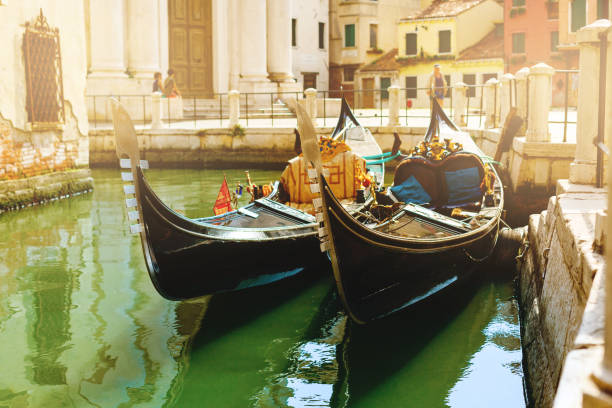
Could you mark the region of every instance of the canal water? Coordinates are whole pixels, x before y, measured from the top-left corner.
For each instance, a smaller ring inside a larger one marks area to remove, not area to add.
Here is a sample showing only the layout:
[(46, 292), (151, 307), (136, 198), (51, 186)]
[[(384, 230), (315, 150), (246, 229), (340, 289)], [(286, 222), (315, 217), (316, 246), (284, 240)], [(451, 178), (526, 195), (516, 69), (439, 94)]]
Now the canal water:
[[(511, 275), (500, 273), (498, 267), (488, 267), (467, 288), (435, 302), (364, 327), (351, 324), (343, 313), (328, 271), (317, 271), (263, 288), (181, 302), (166, 301), (156, 293), (146, 273), (138, 237), (128, 234), (119, 170), (94, 170), (95, 189), (93, 193), (0, 215), (0, 407), (342, 407), (524, 407), (518, 314)], [(146, 173), (156, 191), (172, 208), (189, 216), (208, 216), (225, 173), (231, 187), (245, 178), (243, 171), (151, 170)], [(252, 180), (261, 183), (278, 178), (278, 171), (252, 171)], [(224, 259), (202, 259), (202, 268), (211, 268)]]

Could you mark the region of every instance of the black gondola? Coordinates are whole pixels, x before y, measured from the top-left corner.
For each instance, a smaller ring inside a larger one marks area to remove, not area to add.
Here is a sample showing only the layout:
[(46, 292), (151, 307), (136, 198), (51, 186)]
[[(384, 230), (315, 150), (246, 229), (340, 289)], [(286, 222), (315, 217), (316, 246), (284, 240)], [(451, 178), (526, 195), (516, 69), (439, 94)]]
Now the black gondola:
[(470, 275), (478, 263), (490, 256), (497, 242), (500, 219), (503, 207), (503, 189), (493, 166), (468, 135), (456, 128), (434, 99), (430, 125), (423, 142), (397, 166), (394, 176), (394, 185), (407, 189), (407, 198), (395, 204), (389, 195), (377, 194), (380, 204), (374, 203), (366, 213), (368, 220), (358, 219), (344, 210), (329, 188), (326, 178), (321, 172), (318, 151), (313, 148), (314, 131), (304, 110), (298, 111), (298, 123), (305, 157), (316, 167), (321, 192), (322, 206), (316, 213), (323, 227), (322, 249), (328, 250), (339, 294), (351, 318), (359, 323), (364, 323), (406, 308), (447, 288)]
[[(162, 202), (149, 185), (144, 175), (145, 161), (141, 162), (135, 130), (128, 113), (118, 101), (112, 99), (113, 123), (115, 131), (117, 156), (121, 159), (122, 167), (130, 168), (132, 172), (121, 175), (125, 181), (133, 181), (133, 185), (125, 185), (125, 191), (130, 197), (126, 199), (129, 219), (136, 223), (130, 226), (132, 232), (140, 234), (145, 261), (150, 277), (157, 291), (165, 298), (175, 300), (192, 298), (215, 293), (233, 291), (266, 284), (295, 275), (310, 266), (314, 266), (327, 261), (320, 253), (315, 218), (311, 215), (278, 202), (279, 189), (277, 181), (272, 193), (234, 211), (207, 218), (191, 219), (174, 211)], [(339, 137), (349, 129), (360, 126), (347, 104), (343, 102), (340, 119), (331, 137)], [(353, 210), (358, 211), (364, 204), (348, 204)], [(374, 162), (373, 171), (384, 171), (383, 167)]]

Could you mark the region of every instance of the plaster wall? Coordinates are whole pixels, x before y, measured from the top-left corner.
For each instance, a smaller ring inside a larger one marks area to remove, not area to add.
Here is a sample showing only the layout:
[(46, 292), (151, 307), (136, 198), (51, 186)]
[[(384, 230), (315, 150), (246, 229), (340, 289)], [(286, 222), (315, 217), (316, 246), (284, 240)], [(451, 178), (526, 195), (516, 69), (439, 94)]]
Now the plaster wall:
[[(303, 81), (304, 77), (303, 73), (318, 73), (316, 80), (317, 90), (329, 90), (329, 11), (328, 2), (323, 0), (292, 0), (291, 16), (297, 20), (297, 45), (292, 47), (292, 73), (303, 90)], [(319, 48), (319, 31), (318, 24), (324, 22), (324, 48)]]
[[(86, 53), (83, 0), (29, 0), (27, 1), (14, 1), (5, 6), (0, 7), (0, 36), (3, 40), (0, 49), (0, 115), (11, 122), (14, 127), (20, 130), (27, 129), (25, 61), (22, 50), (24, 23), (33, 21), (40, 13), (41, 8), (50, 26), (59, 28), (63, 78), (64, 99), (72, 106), (72, 113), (76, 119), (78, 129), (81, 134), (87, 135), (88, 127), (84, 97), (86, 69)], [(65, 12), (69, 9), (70, 13)]]

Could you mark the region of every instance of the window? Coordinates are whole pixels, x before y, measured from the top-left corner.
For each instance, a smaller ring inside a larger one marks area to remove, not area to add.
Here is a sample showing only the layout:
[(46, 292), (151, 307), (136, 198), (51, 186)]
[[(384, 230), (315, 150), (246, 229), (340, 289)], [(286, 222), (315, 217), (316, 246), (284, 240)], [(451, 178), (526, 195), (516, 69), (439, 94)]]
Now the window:
[(451, 51), (451, 31), (449, 30), (442, 30), (444, 31), (439, 31), (439, 53), (450, 53)]
[(384, 101), (385, 100), (389, 98), (388, 88), (390, 87), (391, 83), (391, 78), (389, 77), (381, 77), (380, 79), (381, 93), (381, 97)]
[(347, 47), (354, 47), (355, 45), (355, 25), (353, 24), (348, 24), (344, 26), (345, 28), (345, 37), (344, 46)]
[(548, 0), (546, 4), (547, 6), (547, 17), (549, 20), (553, 20), (558, 19), (559, 7), (559, 5), (558, 0)]
[(417, 34), (415, 33), (407, 33), (405, 37), (406, 47), (406, 55), (416, 55), (417, 53)]
[(513, 33), (512, 36), (512, 53), (516, 54), (520, 54), (525, 53), (525, 33)]
[(297, 35), (296, 30), (297, 20), (293, 18), (291, 21), (292, 23), (292, 46), (297, 46)]
[(405, 80), (406, 80), (406, 98), (417, 98), (417, 77), (415, 76), (407, 76)]
[(513, 7), (517, 7), (524, 6), (525, 4), (525, 0), (512, 0), (512, 5)]
[(324, 49), (325, 47), (324, 35), (325, 31), (325, 23), (319, 22), (318, 25), (318, 43), (319, 49)]
[(475, 85), (476, 83), (476, 75), (474, 74), (463, 74), (463, 84), (464, 82), (468, 86), (466, 94), (469, 97), (474, 97), (476, 96), (476, 92), (475, 87), (469, 85)]
[(60, 50), (60, 39), (58, 30), (50, 27), (41, 10), (40, 16), (32, 24), (28, 24), (23, 35), (23, 46), (26, 81), (26, 108), (29, 122), (33, 124), (56, 124), (65, 122), (65, 117), (62, 80), (62, 70)]
[(559, 39), (558, 35), (558, 31), (552, 31), (554, 32), (550, 32), (550, 51), (553, 52), (557, 52), (558, 50)]
[(372, 49), (376, 49), (377, 47), (377, 29), (378, 25), (376, 24), (370, 24), (370, 48)]
[(346, 82), (350, 82), (354, 81), (354, 74), (356, 69), (351, 67), (345, 67), (343, 71), (344, 71), (344, 81)]
[(489, 79), (493, 78), (497, 79), (497, 76), (499, 76), (495, 73), (486, 73), (482, 75), (482, 83), (485, 84)]
[(449, 75), (444, 75), (445, 80), (446, 84), (446, 92), (445, 96), (448, 97), (450, 97), (451, 89), (451, 76)]
[(586, 25), (586, 4), (585, 0), (573, 0), (571, 3), (571, 23), (570, 28), (572, 32), (576, 32), (581, 28)]
[(316, 89), (316, 80), (318, 73), (311, 73), (303, 72), (303, 89), (305, 90), (311, 88)]
[(609, 0), (598, 0), (597, 3), (597, 19), (609, 19)]

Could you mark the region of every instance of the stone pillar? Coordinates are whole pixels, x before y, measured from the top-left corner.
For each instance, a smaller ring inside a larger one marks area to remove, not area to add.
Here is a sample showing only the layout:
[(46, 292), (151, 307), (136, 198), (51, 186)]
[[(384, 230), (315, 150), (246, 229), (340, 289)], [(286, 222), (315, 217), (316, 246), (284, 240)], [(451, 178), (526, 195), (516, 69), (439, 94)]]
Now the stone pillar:
[[(600, 64), (600, 48), (599, 35), (609, 29), (611, 24), (609, 20), (598, 20), (592, 24), (585, 26), (578, 31), (576, 36), (580, 51), (579, 63), (580, 75), (578, 94), (578, 106), (576, 132), (576, 150), (574, 162), (570, 164), (570, 182), (578, 184), (595, 184), (596, 170), (597, 149), (593, 142), (598, 132), (598, 120)], [(607, 81), (612, 80), (608, 76)]]
[(399, 126), (399, 116), (400, 94), (400, 90), (398, 86), (394, 85), (388, 88), (389, 97), (388, 102), (388, 126)]
[(266, 62), (267, 49), (266, 34), (266, 0), (240, 0), (240, 23), (239, 27), (241, 52), (240, 55), (240, 66), (242, 81), (251, 82), (266, 82), (268, 77)]
[(486, 118), (485, 123), (485, 128), (493, 128), (498, 126), (497, 114), (498, 112), (497, 107), (499, 104), (499, 96), (498, 87), (499, 81), (495, 78), (490, 78), (485, 84), (483, 98), (484, 96), (484, 109)]
[(527, 88), (529, 72), (529, 68), (524, 67), (517, 71), (515, 76), (516, 82), (516, 101), (517, 115), (523, 119), (523, 124), (519, 133), (519, 135), (524, 134), (526, 127), (528, 105), (527, 96)]
[(228, 92), (229, 110), (229, 128), (239, 124), (240, 112), (240, 92), (236, 90), (232, 90)]
[(316, 127), (317, 109), (317, 100), (316, 102), (317, 89), (309, 88), (304, 91), (305, 97), (305, 107), (307, 111), (311, 117), (314, 126)]
[(292, 66), (291, 23), (291, 0), (267, 0), (267, 43), (271, 45), (267, 47), (267, 70), (272, 81), (279, 82), (290, 82), (294, 79), (291, 70)]
[[(128, 22), (127, 26), (128, 60), (128, 70), (133, 77), (138, 78), (152, 79), (153, 73), (161, 70), (160, 64), (159, 45), (159, 2), (147, 0), (128, 0)], [(112, 30), (117, 29), (113, 25)]]
[(467, 90), (467, 86), (464, 82), (455, 83), (453, 90), (453, 100), (454, 122), (459, 126), (467, 126), (465, 121), (467, 101), (466, 94)]
[(156, 92), (151, 94), (151, 119), (152, 117), (151, 129), (158, 129), (162, 128), (162, 120), (161, 122), (162, 114), (162, 110), (163, 108), (161, 98), (162, 93)]
[(90, 77), (127, 77), (126, 72), (124, 41), (124, 0), (109, 0), (105, 1), (89, 0), (90, 30), (90, 42), (89, 46), (90, 52)]
[(528, 99), (529, 110), (528, 113), (528, 121), (526, 133), (526, 142), (550, 142), (549, 122), (549, 115), (552, 99), (552, 77), (554, 74), (554, 69), (545, 63), (538, 63), (530, 68), (529, 80)]
[(240, 4), (240, 0), (228, 0), (228, 34), (229, 50), (228, 48), (230, 62), (229, 63), (229, 89), (232, 90), (238, 89), (240, 76)]
[(505, 73), (501, 78), (501, 85), (499, 94), (500, 96), (500, 121), (499, 126), (502, 127), (505, 123), (506, 118), (509, 112), (511, 107), (513, 107), (515, 103), (514, 97), (514, 76), (509, 73)]

